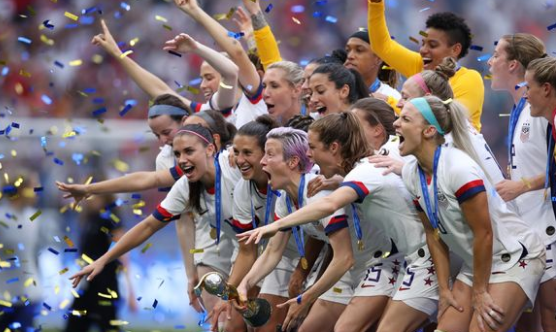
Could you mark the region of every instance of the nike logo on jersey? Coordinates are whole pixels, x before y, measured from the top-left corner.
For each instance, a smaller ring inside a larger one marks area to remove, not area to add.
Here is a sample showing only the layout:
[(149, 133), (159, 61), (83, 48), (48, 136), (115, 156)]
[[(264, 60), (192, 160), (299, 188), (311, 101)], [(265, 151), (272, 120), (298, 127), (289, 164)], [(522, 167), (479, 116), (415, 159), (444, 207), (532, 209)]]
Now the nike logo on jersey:
[(258, 206), (260, 207), (255, 207), (255, 211), (256, 209), (257, 211), (261, 209), (262, 208), (264, 207), (262, 206)]

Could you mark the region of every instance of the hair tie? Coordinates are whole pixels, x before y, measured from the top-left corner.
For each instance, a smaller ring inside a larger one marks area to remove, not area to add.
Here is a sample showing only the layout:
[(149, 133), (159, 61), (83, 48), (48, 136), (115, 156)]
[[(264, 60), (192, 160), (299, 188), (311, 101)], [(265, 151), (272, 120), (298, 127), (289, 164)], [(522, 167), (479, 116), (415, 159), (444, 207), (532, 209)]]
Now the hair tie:
[(450, 98), (449, 99), (441, 101), (444, 105), (448, 106), (449, 105), (454, 101), (452, 100), (454, 99)]

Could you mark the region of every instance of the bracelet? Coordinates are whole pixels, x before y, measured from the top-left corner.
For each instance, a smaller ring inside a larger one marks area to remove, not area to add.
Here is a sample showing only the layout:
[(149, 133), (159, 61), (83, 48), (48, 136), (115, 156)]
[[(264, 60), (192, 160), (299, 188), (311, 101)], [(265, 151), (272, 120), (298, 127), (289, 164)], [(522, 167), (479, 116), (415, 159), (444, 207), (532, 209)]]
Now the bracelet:
[(301, 304), (302, 300), (302, 295), (301, 294), (297, 297), (296, 302), (297, 300), (297, 304)]

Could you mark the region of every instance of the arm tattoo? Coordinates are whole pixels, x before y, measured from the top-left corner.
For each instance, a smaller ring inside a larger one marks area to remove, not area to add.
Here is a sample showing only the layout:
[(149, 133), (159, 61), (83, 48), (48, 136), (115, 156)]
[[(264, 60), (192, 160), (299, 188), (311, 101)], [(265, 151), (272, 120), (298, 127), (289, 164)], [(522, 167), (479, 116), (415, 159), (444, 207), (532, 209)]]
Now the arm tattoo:
[(262, 11), (259, 11), (258, 13), (251, 15), (251, 18), (254, 31), (255, 30), (259, 30), (263, 28), (268, 25), (268, 24), (265, 19), (263, 14)]

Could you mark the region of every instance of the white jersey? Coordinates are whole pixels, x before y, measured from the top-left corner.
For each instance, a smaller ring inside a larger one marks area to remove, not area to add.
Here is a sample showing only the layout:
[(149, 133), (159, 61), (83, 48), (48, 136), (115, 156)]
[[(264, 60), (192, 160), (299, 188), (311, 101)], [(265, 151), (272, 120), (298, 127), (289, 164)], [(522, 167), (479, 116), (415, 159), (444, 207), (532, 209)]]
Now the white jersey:
[(175, 166), (176, 164), (172, 146), (166, 144), (160, 148), (160, 152), (158, 154), (156, 158), (156, 171), (169, 169)]
[[(438, 204), (438, 227), (440, 236), (450, 249), (461, 258), (467, 266), (473, 267), (473, 233), (463, 215), (460, 204), (479, 193), (486, 191), (489, 211), (493, 234), (493, 249), (492, 271), (506, 271), (511, 267), (528, 252), (534, 257), (542, 252), (544, 248), (535, 232), (531, 231), (528, 227), (514, 212), (510, 211), (504, 202), (487, 179), (480, 166), (476, 163), (464, 152), (448, 144), (444, 144), (441, 151), (437, 172)], [(403, 179), (407, 187), (414, 198), (417, 208), (423, 211), (422, 207), (426, 207), (419, 176), (417, 160), (404, 165), (403, 172)], [(432, 204), (434, 204), (433, 182), (428, 184), (427, 190)]]
[[(266, 212), (267, 206), (267, 192), (260, 192), (257, 188), (255, 183), (251, 181), (242, 178), (238, 182), (234, 190), (234, 200), (232, 226), (238, 234), (252, 229), (260, 225), (264, 225), (265, 221), (268, 223), (272, 222), (274, 217), (274, 209), (276, 198), (272, 197), (273, 201), (269, 207), (270, 211)], [(266, 221), (265, 219), (268, 213), (268, 218)]]
[(254, 121), (257, 117), (261, 115), (268, 114), (268, 110), (265, 102), (262, 97), (263, 87), (261, 83), (258, 91), (253, 96), (249, 96), (243, 93), (237, 105), (233, 110), (233, 114), (229, 117), (228, 121), (232, 123), (239, 129), (245, 124), (249, 122)]
[(361, 220), (374, 225), (374, 227), (380, 229), (385, 235), (393, 240), (398, 250), (406, 256), (416, 252), (425, 245), (425, 236), (423, 227), (412, 204), (412, 199), (399, 176), (392, 173), (383, 176), (383, 169), (377, 168), (365, 158), (360, 161), (346, 176), (341, 186), (347, 186), (355, 190), (359, 197), (357, 206)]
[[(529, 178), (545, 174), (546, 170), (547, 152), (547, 140), (546, 142), (548, 121), (542, 117), (531, 117), (530, 106), (528, 102), (521, 113), (516, 126), (514, 136), (512, 140), (512, 159), (510, 175), (512, 181), (521, 181), (525, 178)], [(522, 194), (514, 200), (517, 210), (518, 215), (541, 235), (545, 244), (555, 243), (556, 239), (556, 233), (553, 231), (556, 226), (556, 221), (550, 200), (544, 199), (544, 190), (540, 189)]]
[(401, 94), (397, 90), (385, 83), (381, 82), (380, 83), (380, 87), (374, 92), (378, 93), (395, 98), (396, 100), (400, 100), (401, 98)]

